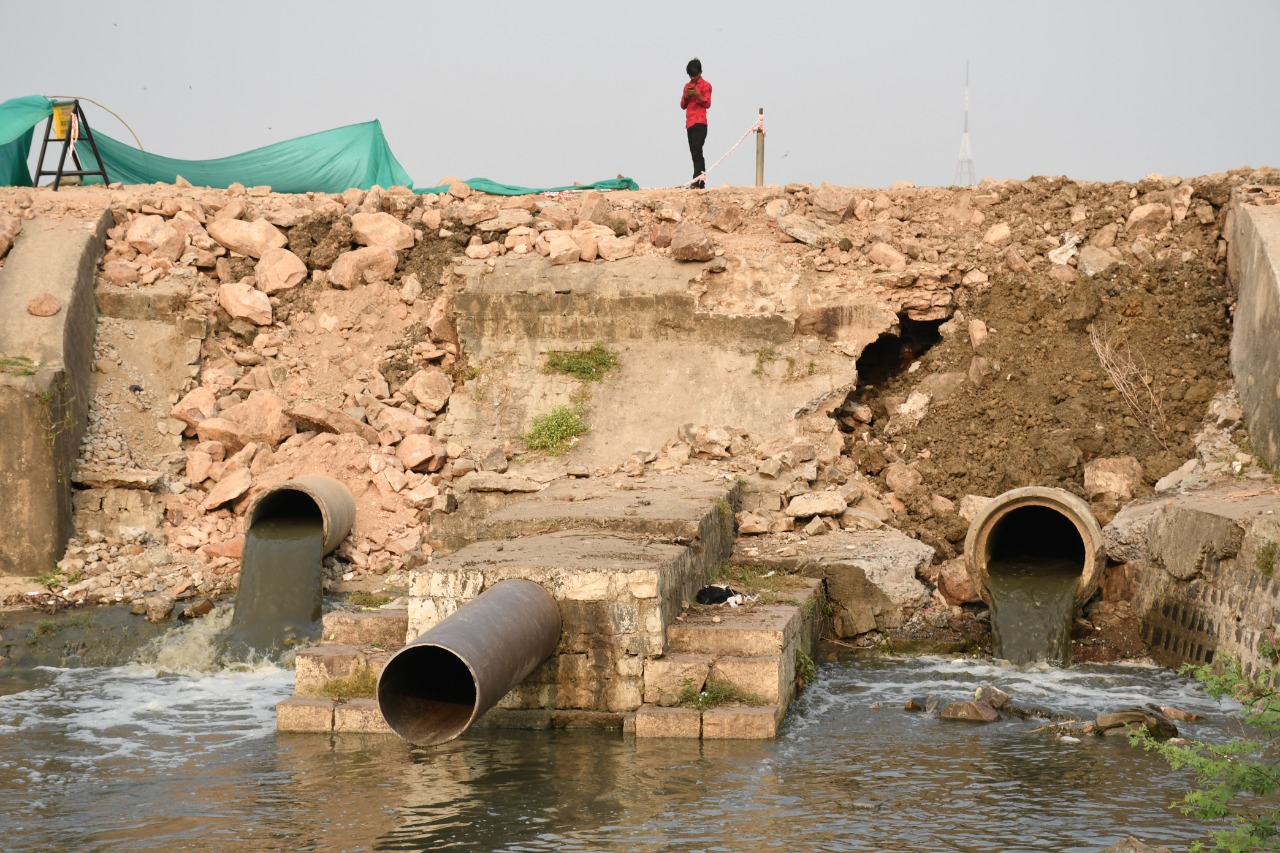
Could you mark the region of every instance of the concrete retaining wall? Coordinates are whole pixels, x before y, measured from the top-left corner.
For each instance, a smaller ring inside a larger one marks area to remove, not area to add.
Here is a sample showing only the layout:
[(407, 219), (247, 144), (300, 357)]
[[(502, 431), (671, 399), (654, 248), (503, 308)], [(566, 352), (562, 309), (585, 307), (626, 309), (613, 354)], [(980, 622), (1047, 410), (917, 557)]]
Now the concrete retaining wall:
[(1238, 203), (1234, 209), (1234, 225), (1231, 235), (1231, 271), (1239, 289), (1231, 349), (1231, 366), (1242, 404), (1253, 448), (1273, 469), (1280, 468), (1280, 268), (1280, 206), (1259, 206)]
[[(36, 220), (26, 223), (0, 274), (0, 355), (23, 358), (36, 367), (0, 370), (0, 499), (0, 514), (7, 528), (0, 538), (0, 575), (21, 576), (47, 572), (55, 566), (72, 531), (72, 492), (70, 479), (87, 423), (89, 384), (96, 324), (94, 289), (96, 269), (105, 247), (106, 232), (114, 220), (106, 210), (94, 220)], [(25, 311), (29, 299), (43, 291), (54, 295), (62, 309), (52, 317), (34, 317)]]

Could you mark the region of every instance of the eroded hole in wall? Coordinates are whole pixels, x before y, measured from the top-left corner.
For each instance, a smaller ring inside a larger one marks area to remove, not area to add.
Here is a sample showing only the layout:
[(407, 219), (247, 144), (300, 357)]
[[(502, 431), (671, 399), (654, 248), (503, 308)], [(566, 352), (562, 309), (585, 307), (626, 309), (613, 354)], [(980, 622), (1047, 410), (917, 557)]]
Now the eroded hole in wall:
[(887, 390), (894, 385), (895, 380), (907, 372), (911, 364), (920, 358), (942, 339), (939, 328), (944, 321), (918, 321), (899, 314), (899, 334), (884, 334), (864, 349), (857, 359), (858, 382), (856, 388), (833, 413), (842, 432), (852, 433), (866, 428), (876, 420), (886, 418), (888, 414), (883, 398)]

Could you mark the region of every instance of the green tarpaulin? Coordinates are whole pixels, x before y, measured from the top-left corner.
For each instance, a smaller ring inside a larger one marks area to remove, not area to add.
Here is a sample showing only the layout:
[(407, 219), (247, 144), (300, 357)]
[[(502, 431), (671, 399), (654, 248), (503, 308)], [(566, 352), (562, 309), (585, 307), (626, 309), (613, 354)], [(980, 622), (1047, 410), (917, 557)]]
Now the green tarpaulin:
[(34, 127), (52, 115), (52, 102), (40, 95), (17, 98), (0, 103), (0, 185), (11, 186), (31, 186), (32, 182), (27, 160), (34, 134)]
[[(364, 188), (414, 185), (392, 152), (377, 120), (291, 139), (228, 157), (206, 160), (179, 160), (142, 151), (118, 141), (95, 129), (92, 133), (110, 181), (128, 184), (173, 183), (179, 175), (193, 185), (224, 188), (235, 182), (248, 186), (268, 185), (277, 193), (319, 192), (340, 193), (352, 187)], [(0, 185), (30, 186), (32, 182), (27, 164), (35, 126), (50, 118), (53, 102), (42, 96), (28, 96), (0, 103)], [(514, 195), (594, 189), (605, 190), (639, 189), (633, 180), (621, 178), (588, 184), (543, 188), (520, 187), (478, 178), (466, 181), (474, 190), (496, 195)], [(75, 148), (86, 171), (98, 168), (91, 147), (83, 139)], [(447, 187), (416, 188), (415, 193), (436, 193), (446, 191)], [(86, 176), (86, 183), (101, 182), (96, 176)]]

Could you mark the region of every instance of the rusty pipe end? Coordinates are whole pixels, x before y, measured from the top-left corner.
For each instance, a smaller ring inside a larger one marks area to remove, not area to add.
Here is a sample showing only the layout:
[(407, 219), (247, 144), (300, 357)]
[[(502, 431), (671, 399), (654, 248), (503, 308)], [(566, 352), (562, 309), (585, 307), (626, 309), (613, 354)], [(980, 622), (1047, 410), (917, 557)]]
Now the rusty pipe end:
[(1101, 528), (1086, 502), (1072, 493), (1056, 488), (1031, 486), (1010, 490), (992, 499), (979, 510), (969, 527), (964, 546), (965, 568), (988, 605), (991, 601), (988, 588), (990, 563), (1004, 551), (1015, 546), (1054, 557), (1070, 556), (1080, 561), (1081, 573), (1074, 594), (1074, 604), (1078, 607), (1087, 602), (1098, 588), (1105, 563), (1105, 550)]
[(377, 699), (385, 721), (396, 734), (411, 743), (429, 745), (444, 743), (461, 735), (479, 715), (479, 682), (476, 674), (463, 658), (450, 649), (430, 643), (416, 642), (397, 653), (382, 671), (377, 688)]
[(559, 606), (549, 592), (536, 583), (523, 579), (507, 579), (494, 584), (394, 654), (380, 673), (377, 690), (379, 709), (390, 728), (404, 739), (417, 744), (436, 745), (456, 738), (554, 652), (559, 642), (562, 624)]

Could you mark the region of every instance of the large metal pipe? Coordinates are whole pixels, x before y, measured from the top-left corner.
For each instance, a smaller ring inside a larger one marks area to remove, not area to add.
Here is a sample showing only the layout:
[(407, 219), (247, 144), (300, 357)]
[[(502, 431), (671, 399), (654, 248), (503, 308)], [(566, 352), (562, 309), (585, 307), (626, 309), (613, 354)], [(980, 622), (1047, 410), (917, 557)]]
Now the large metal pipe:
[(415, 744), (436, 745), (456, 738), (555, 651), (561, 633), (561, 618), (558, 604), (546, 590), (532, 581), (512, 579), (498, 582), (397, 652), (386, 664), (378, 680), (377, 695), (380, 711), (393, 732)]
[(323, 527), (322, 553), (326, 555), (332, 552), (350, 532), (355, 516), (355, 500), (348, 488), (341, 482), (323, 475), (305, 475), (268, 488), (253, 499), (245, 515), (246, 535), (261, 519), (315, 511), (319, 513)]
[(981, 508), (971, 523), (966, 538), (964, 550), (966, 569), (986, 602), (991, 603), (989, 588), (989, 565), (1014, 552), (1035, 559), (1037, 555), (1047, 560), (1068, 557), (1079, 562), (1081, 574), (1074, 593), (1074, 602), (1077, 607), (1086, 603), (1097, 589), (1105, 561), (1105, 551), (1102, 532), (1088, 505), (1080, 498), (1061, 489), (1031, 486), (1008, 491), (991, 500)]

